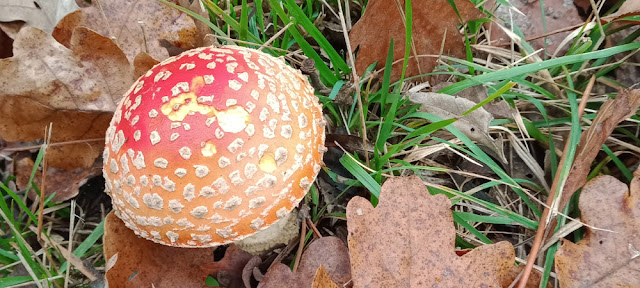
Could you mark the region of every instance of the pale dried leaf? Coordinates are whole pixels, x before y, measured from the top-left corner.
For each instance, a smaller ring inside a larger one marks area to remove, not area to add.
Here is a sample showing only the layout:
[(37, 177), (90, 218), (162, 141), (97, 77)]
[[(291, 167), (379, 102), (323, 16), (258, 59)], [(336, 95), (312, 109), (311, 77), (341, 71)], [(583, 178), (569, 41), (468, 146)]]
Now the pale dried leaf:
[(347, 213), (352, 273), (354, 287), (438, 287), (499, 287), (502, 280), (507, 276), (515, 261), (515, 254), (513, 246), (507, 242), (481, 246), (459, 257), (454, 251), (456, 230), (453, 225), (453, 217), (450, 210), (451, 202), (444, 194), (431, 196), (419, 176), (389, 178), (383, 185), (378, 206), (374, 209), (367, 200), (361, 197), (355, 197), (348, 203)]
[[(482, 106), (485, 110), (491, 114), (494, 118), (498, 118), (513, 119), (514, 110), (503, 100), (496, 101), (494, 100)], [(472, 87), (471, 87), (457, 93), (455, 95), (466, 99), (476, 103), (479, 103), (489, 97), (488, 92), (486, 87), (482, 85), (477, 85)], [(443, 88), (447, 87), (455, 83), (452, 82), (440, 82), (432, 87), (432, 91), (436, 92)]]
[(467, 99), (446, 94), (430, 92), (405, 92), (411, 101), (422, 106), (420, 110), (430, 113), (443, 119), (444, 120), (448, 119), (459, 118), (452, 125), (463, 133), (472, 140), (481, 144), (488, 148), (495, 153), (500, 160), (506, 163), (504, 152), (501, 146), (496, 145), (495, 140), (489, 135), (489, 123), (493, 120), (493, 116), (481, 107), (464, 116), (460, 116), (478, 103), (476, 103)]
[(3, 0), (0, 4), (0, 22), (7, 22), (19, 20), (26, 22), (27, 25), (37, 28), (46, 32), (51, 33), (58, 22), (68, 14), (79, 9), (75, 0), (35, 0), (31, 1), (19, 0)]
[(140, 52), (135, 58), (133, 63), (134, 69), (134, 76), (137, 78), (142, 76), (143, 75), (154, 66), (160, 63), (160, 62), (155, 59), (145, 52)]
[[(405, 36), (404, 17), (404, 12), (401, 13), (399, 7), (404, 11), (404, 1), (376, 0), (370, 0), (363, 16), (353, 27), (349, 33), (352, 50), (358, 49), (355, 65), (357, 70), (361, 73), (371, 64), (377, 61), (376, 70), (384, 67), (391, 39), (394, 38), (394, 61), (404, 58), (404, 40)], [(427, 3), (414, 1), (412, 9), (413, 13), (413, 29), (412, 37), (416, 50), (411, 52), (411, 56), (422, 55), (439, 55), (444, 40), (443, 54), (459, 57), (464, 57), (465, 53), (463, 40), (464, 36), (458, 32), (459, 18), (447, 0), (432, 0)], [(405, 77), (432, 72), (436, 62), (436, 57), (410, 58)], [(484, 17), (484, 14), (474, 7), (474, 3), (464, 0), (454, 0), (463, 22)], [(402, 60), (392, 66), (391, 82), (399, 79), (401, 72)]]
[(326, 271), (322, 265), (317, 269), (311, 288), (338, 288), (341, 287), (334, 282), (333, 282), (327, 271)]
[(263, 288), (276, 287), (311, 287), (314, 277), (319, 267), (323, 267), (334, 282), (341, 286), (349, 281), (351, 277), (349, 259), (349, 253), (345, 244), (338, 237), (323, 237), (315, 241), (308, 246), (302, 256), (296, 273), (292, 272), (289, 267), (281, 263), (273, 264), (257, 287)]
[(202, 266), (213, 261), (213, 248), (183, 248), (161, 245), (139, 237), (122, 222), (112, 211), (106, 216), (104, 228), (104, 256), (108, 263), (105, 277), (109, 287), (206, 287), (205, 283), (208, 273), (201, 269)]
[[(631, 16), (635, 16), (640, 15), (640, 1), (626, 0), (620, 7), (616, 12), (608, 16), (602, 19), (607, 22)], [(639, 25), (640, 21), (632, 21), (624, 20), (624, 22), (628, 22), (631, 24)]]
[(52, 143), (87, 139), (86, 143), (53, 146), (48, 150), (49, 166), (67, 169), (91, 166), (103, 149), (104, 142), (94, 139), (103, 139), (111, 117), (119, 100), (134, 81), (132, 68), (122, 51), (110, 40), (86, 28), (77, 29), (70, 40), (70, 49), (65, 48), (44, 32), (33, 27), (24, 27), (18, 34), (14, 43), (14, 56), (10, 58), (0, 59), (0, 104), (0, 136), (7, 141), (30, 141), (43, 138), (44, 128), (53, 122)]
[(135, 57), (141, 52), (145, 52), (158, 61), (162, 61), (170, 56), (166, 49), (161, 45), (161, 41), (165, 40), (177, 47), (184, 49), (195, 48), (196, 43), (197, 31), (194, 21), (185, 13), (154, 0), (124, 1), (117, 1), (93, 1), (90, 6), (84, 7), (61, 20), (54, 30), (53, 35), (59, 42), (68, 47), (71, 33), (76, 27), (83, 26), (91, 28), (100, 34), (113, 39), (124, 51), (129, 61), (133, 62)]
[(561, 288), (578, 287), (640, 287), (640, 241), (640, 187), (640, 171), (636, 170), (630, 188), (612, 176), (598, 176), (585, 185), (580, 195), (579, 204), (581, 212), (581, 220), (593, 227), (610, 230), (610, 231), (597, 230), (587, 227), (586, 236), (576, 244), (565, 240), (555, 255), (556, 269)]

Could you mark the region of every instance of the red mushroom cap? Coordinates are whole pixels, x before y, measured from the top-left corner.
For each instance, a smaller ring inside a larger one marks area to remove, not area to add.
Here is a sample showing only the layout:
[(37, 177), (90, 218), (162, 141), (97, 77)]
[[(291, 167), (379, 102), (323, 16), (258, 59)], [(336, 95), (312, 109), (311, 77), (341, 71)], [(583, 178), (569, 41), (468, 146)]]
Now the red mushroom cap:
[(279, 59), (253, 49), (231, 46), (219, 48), (198, 48), (167, 59), (154, 67), (137, 80), (121, 101), (107, 130), (104, 154), (104, 176), (106, 180), (106, 192), (110, 194), (117, 215), (140, 236), (166, 245), (188, 247), (216, 246), (242, 239), (268, 227), (287, 214), (299, 204), (320, 170), (324, 145), (324, 125), (321, 108), (305, 76)]

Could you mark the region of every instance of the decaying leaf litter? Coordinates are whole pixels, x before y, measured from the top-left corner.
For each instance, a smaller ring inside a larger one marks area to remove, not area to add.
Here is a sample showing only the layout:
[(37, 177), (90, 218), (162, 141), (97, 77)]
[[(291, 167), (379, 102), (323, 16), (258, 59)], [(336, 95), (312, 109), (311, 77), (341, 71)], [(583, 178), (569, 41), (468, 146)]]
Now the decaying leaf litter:
[[(506, 31), (507, 43), (518, 50), (505, 49), (502, 42), (485, 42), (489, 36), (483, 28), (478, 28), (484, 15), (466, 1), (455, 1), (458, 11), (446, 9), (434, 17), (427, 4), (412, 9), (413, 40), (406, 55), (403, 41), (407, 18), (405, 3), (370, 1), (361, 22), (358, 22), (364, 3), (354, 2), (338, 9), (337, 3), (315, 4), (326, 9), (314, 23), (331, 45), (345, 48), (344, 38), (335, 37), (350, 28), (351, 47), (357, 50), (355, 71), (364, 79), (362, 88), (364, 109), (369, 120), (383, 129), (369, 129), (368, 142), (359, 146), (354, 140), (349, 149), (352, 161), (364, 166), (346, 165), (340, 143), (349, 139), (347, 132), (360, 139), (359, 121), (350, 107), (330, 103), (332, 91), (324, 102), (334, 141), (324, 160), (327, 168), (303, 206), (310, 208), (299, 217), (308, 232), (305, 249), (298, 249), (299, 240), (254, 258), (233, 247), (204, 251), (202, 262), (180, 259), (131, 235), (116, 236), (113, 229), (124, 229), (121, 232), (131, 232), (112, 216), (107, 217), (109, 202), (95, 202), (78, 206), (74, 202), (47, 206), (45, 230), (53, 242), (68, 245), (83, 260), (91, 260), (83, 264), (98, 271), (72, 268), (71, 275), (43, 285), (61, 285), (70, 280), (73, 286), (98, 278), (107, 270), (107, 279), (126, 279), (136, 288), (136, 283), (155, 283), (157, 288), (163, 286), (156, 276), (177, 273), (170, 280), (194, 281), (193, 286), (207, 287), (212, 277), (228, 287), (254, 286), (271, 287), (269, 283), (310, 281), (299, 287), (339, 287), (345, 284), (361, 287), (370, 280), (374, 285), (390, 278), (397, 279), (389, 284), (396, 286), (410, 278), (420, 284), (436, 282), (449, 287), (460, 287), (446, 279), (460, 275), (457, 281), (488, 283), (489, 287), (507, 287), (520, 276), (523, 265), (516, 266), (506, 243), (482, 245), (505, 240), (515, 245), (516, 253), (523, 260), (532, 241), (545, 198), (541, 183), (549, 180), (551, 170), (568, 168), (556, 166), (565, 142), (569, 141), (566, 131), (571, 127), (574, 96), (581, 94), (587, 81), (582, 79), (594, 72), (599, 77), (584, 117), (578, 120), (587, 129), (580, 139), (571, 171), (552, 215), (556, 215), (568, 203), (572, 207), (578, 202), (569, 199), (587, 180), (598, 174), (610, 174), (631, 182), (631, 192), (625, 192), (622, 181), (600, 177), (588, 184), (580, 197), (581, 218), (576, 213), (568, 215), (586, 225), (587, 233), (576, 230), (572, 236), (563, 229), (545, 239), (558, 240), (555, 235), (565, 235), (554, 266), (539, 260), (544, 272), (553, 272), (548, 276), (536, 274), (534, 268), (526, 287), (537, 287), (540, 279), (552, 285), (558, 272), (559, 287), (580, 287), (594, 283), (622, 283), (636, 286), (638, 280), (625, 271), (634, 267), (638, 246), (627, 236), (638, 228), (637, 215), (633, 214), (634, 186), (630, 176), (637, 159), (636, 122), (623, 120), (635, 115), (639, 93), (636, 89), (616, 93), (617, 89), (634, 83), (614, 83), (603, 71), (609, 68), (576, 67), (571, 81), (558, 72), (559, 66), (527, 74), (530, 77), (513, 78), (499, 74), (514, 63), (545, 63), (514, 31)], [(40, 189), (46, 180), (46, 192), (60, 194), (57, 199), (73, 198), (89, 174), (100, 174), (90, 167), (100, 161), (101, 142), (113, 109), (119, 98), (137, 77), (150, 67), (178, 51), (203, 45), (211, 39), (220, 44), (242, 36), (242, 31), (205, 38), (202, 24), (173, 8), (154, 1), (138, 1), (137, 6), (106, 4), (99, 10), (96, 4), (78, 3), (83, 8), (56, 20), (63, 20), (55, 26), (53, 14), (41, 13), (28, 6), (30, 12), (11, 20), (0, 14), (0, 21), (21, 20), (27, 23), (20, 28), (20, 23), (1, 23), (3, 34), (12, 38), (12, 57), (0, 60), (1, 79), (29, 80), (17, 86), (14, 81), (1, 81), (4, 120), (0, 121), (0, 135), (7, 144), (2, 146), (2, 154), (22, 165), (9, 165), (3, 170), (3, 177), (18, 175), (17, 186), (10, 178), (2, 188), (5, 202), (23, 210), (18, 202), (31, 176), (29, 167), (38, 167), (42, 162), (35, 158), (37, 165), (26, 160), (38, 151), (45, 125), (54, 122), (53, 145), (47, 148), (47, 175), (57, 175), (64, 180), (64, 172), (80, 176), (66, 187), (53, 176), (42, 179), (33, 186)], [(30, 269), (3, 269), (8, 279), (22, 283), (47, 274), (64, 275), (68, 258), (73, 265), (80, 265), (47, 244), (40, 259), (31, 262), (3, 253), (2, 264), (9, 263)], [(263, 43), (286, 26), (276, 43), (293, 38), (297, 42), (284, 50), (309, 52), (301, 38), (325, 58), (320, 58), (339, 66), (331, 53), (321, 49), (324, 42), (318, 40), (315, 32), (301, 22), (297, 26), (279, 23), (277, 30), (272, 25), (265, 34), (257, 32)], [(385, 87), (384, 65), (391, 39), (387, 35), (396, 35), (393, 60), (396, 60), (389, 78), (391, 84), (402, 77), (402, 60), (407, 55), (407, 78), (436, 69), (450, 72), (412, 79), (423, 85), (423, 91), (409, 91), (409, 86), (381, 93)], [(595, 281), (590, 276), (576, 276), (578, 270), (591, 275), (594, 260), (582, 255), (600, 244), (598, 251), (621, 256), (615, 259), (630, 259), (620, 265), (610, 261), (612, 276), (599, 276)], [(197, 267), (195, 274), (182, 274), (161, 265), (143, 264), (145, 269), (134, 270), (124, 259), (139, 260), (140, 253), (147, 253), (151, 262), (167, 264), (163, 260), (170, 257), (185, 266)], [(637, 25), (638, 10), (629, 0), (615, 13), (601, 18), (604, 22), (613, 21), (612, 26)], [(420, 206), (395, 218), (384, 216), (379, 221), (372, 220), (381, 211), (397, 213), (433, 197), (427, 194), (447, 194), (454, 205), (443, 203), (437, 207), (425, 208)], [(460, 91), (464, 73), (477, 75), (478, 81), (490, 89), (470, 97), (456, 92), (460, 98), (434, 92)], [(440, 119), (458, 119), (452, 126), (463, 132), (422, 129), (433, 136), (415, 140), (413, 131)], [(29, 213), (10, 221), (7, 210), (2, 210), (5, 236), (34, 224)], [(452, 56), (465, 59), (464, 34), (459, 34), (458, 15), (474, 33), (467, 36), (477, 65), (457, 61)], [(127, 242), (140, 243), (139, 252), (123, 251), (114, 258), (109, 241), (120, 241), (117, 237), (133, 237)], [(15, 238), (13, 251), (37, 251), (43, 244), (28, 238)], [(230, 10), (222, 2), (219, 14), (231, 12), (236, 22), (226, 22), (231, 31), (242, 24), (241, 4)], [(89, 179), (77, 203), (87, 203), (80, 199), (102, 192), (101, 182)], [(470, 269), (413, 269), (422, 265), (470, 263)], [(563, 47), (575, 55), (586, 52), (585, 37), (581, 43), (563, 40)], [(399, 260), (394, 255), (406, 255), (404, 248), (424, 242), (408, 264)], [(376, 195), (373, 183), (388, 179), (378, 192), (376, 209), (359, 196)], [(248, 3), (253, 18), (259, 11), (271, 18), (272, 3), (263, 3), (262, 9)], [(82, 243), (100, 243), (101, 225), (96, 225), (104, 219), (105, 255), (102, 255), (100, 245), (79, 246)], [(384, 162), (380, 164), (374, 154), (392, 153), (386, 160), (412, 159), (411, 163)], [(426, 226), (416, 224), (444, 216), (444, 219), (433, 223), (439, 229), (430, 234)], [(343, 74), (342, 91), (355, 92), (348, 72)], [(416, 100), (416, 94), (438, 96), (439, 102), (432, 97), (418, 101), (423, 108), (400, 99)], [(614, 198), (600, 195), (606, 190), (596, 187), (620, 187)], [(391, 119), (398, 124), (390, 130), (383, 124), (391, 109), (396, 109)], [(379, 248), (359, 252), (357, 246), (372, 240)], [(285, 58), (295, 65), (305, 58), (294, 52)], [(67, 221), (69, 212), (82, 214), (85, 221)], [(370, 29), (383, 23), (395, 33), (379, 35), (385, 29)], [(533, 165), (544, 168), (543, 175), (535, 177), (526, 171), (535, 171)], [(604, 220), (621, 219), (616, 225), (601, 221), (602, 215), (615, 215)], [(283, 12), (300, 13), (286, 1)], [(321, 249), (338, 249), (341, 256), (322, 259), (334, 254)], [(431, 251), (442, 256), (421, 258), (420, 253)], [(478, 170), (468, 168), (460, 163), (489, 167)], [(362, 259), (380, 259), (366, 262), (380, 265), (362, 266)], [(347, 242), (350, 248), (327, 248)], [(432, 240), (424, 240), (440, 233), (449, 235)], [(607, 96), (618, 101), (600, 105)], [(499, 92), (511, 80), (515, 87)], [(355, 230), (372, 235), (366, 241)], [(524, 38), (540, 36), (525, 30)], [(300, 262), (292, 273), (287, 265)], [(120, 287), (118, 280), (109, 280), (112, 287)], [(343, 25), (339, 15), (345, 12), (347, 22)], [(400, 178), (413, 173), (423, 178)], [(466, 253), (455, 249), (478, 247)], [(482, 101), (496, 95), (503, 100)], [(588, 25), (586, 31), (593, 33), (598, 28)], [(220, 28), (225, 18), (214, 18)], [(65, 5), (65, 14), (77, 8)], [(522, 195), (534, 195), (527, 204)], [(297, 3), (311, 12), (315, 7)], [(588, 59), (606, 58), (609, 52)], [(517, 175), (526, 182), (511, 182)], [(597, 206), (588, 201), (602, 198)], [(359, 216), (370, 215), (359, 224)], [(375, 236), (389, 234), (391, 240)], [(373, 69), (366, 68), (375, 61), (378, 63)], [(455, 227), (457, 234), (444, 231)], [(583, 22), (566, 23), (565, 28)], [(218, 254), (216, 261), (206, 255)], [(443, 264), (442, 257), (454, 259)], [(297, 29), (299, 37), (287, 29)], [(483, 136), (474, 137), (477, 128)], [(562, 62), (570, 67), (574, 60)], [(578, 243), (579, 234), (587, 237)], [(635, 38), (624, 39), (632, 45)], [(445, 0), (438, 6), (449, 7)], [(390, 134), (379, 135), (380, 131), (390, 131)], [(516, 183), (531, 189), (519, 189)], [(126, 12), (136, 10), (141, 16)], [(617, 52), (631, 51), (632, 46)], [(253, 19), (254, 28), (261, 24)], [(322, 63), (315, 65), (322, 72)], [(551, 56), (556, 48), (547, 50)], [(493, 247), (501, 247), (500, 254)], [(428, 118), (419, 113), (430, 113)], [(13, 163), (5, 159), (4, 165)], [(505, 22), (495, 21), (505, 27)]]

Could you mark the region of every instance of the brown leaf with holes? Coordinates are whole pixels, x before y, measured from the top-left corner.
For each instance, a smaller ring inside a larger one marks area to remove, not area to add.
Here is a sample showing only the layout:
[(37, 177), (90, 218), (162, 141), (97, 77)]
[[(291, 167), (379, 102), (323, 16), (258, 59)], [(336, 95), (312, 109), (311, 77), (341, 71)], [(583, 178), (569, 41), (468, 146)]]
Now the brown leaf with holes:
[(0, 135), (7, 141), (31, 141), (44, 138), (44, 128), (53, 122), (52, 143), (74, 141), (75, 143), (51, 146), (47, 155), (50, 166), (69, 170), (81, 167), (90, 167), (103, 150), (105, 133), (118, 101), (134, 81), (133, 70), (126, 57), (113, 41), (86, 28), (77, 28), (70, 39), (70, 49), (65, 48), (44, 32), (33, 27), (24, 27), (17, 35), (14, 44), (14, 57), (0, 60)]
[[(281, 287), (311, 287), (314, 280), (314, 276), (320, 267), (324, 267), (331, 280), (341, 287), (348, 282), (351, 278), (349, 255), (347, 247), (339, 238), (331, 236), (332, 237), (323, 237), (313, 242), (307, 247), (300, 260), (297, 272), (292, 272), (287, 265), (280, 263), (273, 264), (259, 284), (258, 288)], [(321, 287), (331, 287), (329, 286), (318, 286)]]
[(167, 50), (161, 46), (160, 41), (165, 40), (177, 47), (184, 49), (196, 48), (197, 29), (193, 20), (185, 13), (154, 0), (143, 0), (133, 1), (113, 0), (111, 1), (92, 1), (93, 4), (84, 3), (80, 10), (68, 15), (59, 22), (52, 34), (56, 40), (68, 47), (71, 34), (76, 27), (82, 26), (90, 28), (107, 37), (114, 39), (125, 53), (131, 63), (140, 52), (146, 52), (156, 60), (161, 61), (169, 57)]
[[(55, 193), (52, 202), (61, 202), (75, 197), (79, 193), (79, 188), (85, 184), (88, 179), (93, 176), (102, 174), (102, 161), (95, 161), (93, 166), (89, 168), (78, 168), (68, 171), (51, 167), (47, 167), (47, 172), (45, 180), (46, 185), (45, 190), (45, 198)], [(26, 189), (35, 163), (31, 158), (25, 157), (15, 162), (16, 183), (19, 189)], [(35, 176), (33, 180), (39, 189), (42, 189), (42, 170), (40, 167), (36, 172)], [(28, 194), (29, 199), (35, 199), (36, 195), (35, 191), (31, 190)]]
[(591, 169), (591, 165), (597, 155), (606, 141), (618, 124), (634, 114), (640, 106), (640, 89), (630, 90), (621, 89), (615, 99), (608, 99), (600, 108), (589, 129), (582, 133), (580, 141), (576, 151), (574, 163), (565, 184), (558, 207), (561, 209), (566, 205), (573, 194), (586, 183), (587, 177)]
[(576, 287), (640, 287), (640, 171), (636, 170), (630, 188), (612, 176), (600, 176), (593, 179), (586, 184), (582, 190), (579, 201), (579, 205), (581, 212), (581, 221), (593, 227), (610, 231), (598, 230), (587, 227), (586, 236), (576, 244), (564, 239), (555, 256), (556, 272), (562, 288)]
[(513, 246), (507, 242), (481, 246), (461, 256), (456, 255), (454, 250), (456, 233), (450, 208), (452, 202), (444, 195), (431, 195), (418, 176), (389, 178), (383, 185), (379, 200), (379, 205), (375, 208), (363, 197), (355, 197), (347, 204), (347, 213), (349, 237), (348, 238), (354, 287), (501, 287), (502, 280), (507, 276), (515, 261), (515, 254)]
[[(400, 60), (404, 57), (405, 37), (404, 14), (404, 1), (378, 0), (370, 0), (363, 16), (353, 27), (349, 33), (351, 48), (358, 51), (355, 63), (357, 72), (362, 73), (366, 67), (377, 61), (376, 70), (384, 67), (391, 39), (394, 38), (394, 60)], [(459, 18), (450, 4), (446, 0), (412, 1), (413, 21), (412, 37), (417, 55), (435, 55), (439, 55), (444, 40), (443, 54), (458, 57), (465, 57), (464, 35), (460, 34), (456, 26), (460, 25)], [(416, 54), (412, 50), (411, 57), (406, 72), (406, 77), (432, 72), (436, 62), (436, 58), (430, 57), (413, 58)], [(463, 21), (467, 21), (484, 17), (484, 14), (474, 7), (474, 3), (464, 0), (454, 0)], [(392, 82), (399, 79), (401, 73), (402, 61), (398, 61), (393, 67), (391, 77)]]
[(181, 248), (162, 245), (139, 237), (122, 222), (112, 211), (106, 216), (104, 228), (104, 256), (107, 261), (105, 277), (109, 287), (154, 287), (158, 288), (171, 287), (207, 287), (205, 283), (208, 273), (201, 269), (202, 266), (213, 261), (213, 248)]

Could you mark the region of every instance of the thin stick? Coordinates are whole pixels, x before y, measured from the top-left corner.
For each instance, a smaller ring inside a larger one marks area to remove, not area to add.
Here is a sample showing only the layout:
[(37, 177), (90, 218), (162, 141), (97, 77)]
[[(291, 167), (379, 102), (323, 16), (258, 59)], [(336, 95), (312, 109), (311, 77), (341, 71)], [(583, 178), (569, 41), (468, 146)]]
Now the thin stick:
[[(546, 233), (547, 223), (549, 223), (552, 217), (551, 211), (550, 207), (554, 207), (554, 202), (560, 198), (555, 195), (561, 186), (560, 171), (557, 171), (550, 189), (547, 201), (547, 205), (543, 211), (533, 244), (521, 279), (518, 285), (518, 288), (525, 288), (535, 261), (539, 252)], [(595, 75), (592, 76), (584, 92), (578, 108), (578, 118), (581, 118), (595, 81)], [(562, 157), (557, 167), (563, 167), (566, 160), (566, 156), (570, 148), (568, 139), (572, 136), (570, 132), (565, 145)]]
[(257, 50), (261, 51), (266, 47), (269, 45), (282, 34), (291, 26), (295, 23), (293, 21), (289, 23), (279, 31), (275, 34), (267, 41), (261, 45), (261, 47)]
[(322, 236), (315, 225), (311, 219), (307, 218), (307, 223), (312, 230), (313, 230), (315, 238), (317, 239), (322, 238)]
[(302, 220), (301, 227), (301, 234), (300, 238), (299, 245), (296, 255), (295, 263), (292, 271), (295, 273), (297, 271), (303, 250), (306, 236), (306, 222)]
[(41, 236), (43, 227), (43, 218), (45, 206), (45, 197), (46, 193), (45, 193), (47, 169), (47, 159), (46, 155), (48, 147), (51, 141), (52, 122), (51, 121), (48, 130), (45, 126), (45, 142), (42, 147), (43, 158), (42, 163), (42, 168), (43, 166), (40, 194), (39, 208), (37, 228), (38, 228), (37, 239), (39, 241), (43, 240)]
[[(349, 63), (351, 67), (357, 102), (361, 124), (361, 134), (362, 139), (363, 147), (367, 147), (366, 143), (367, 143), (366, 125), (364, 116), (363, 107), (359, 82), (360, 80), (357, 73), (355, 63), (352, 47), (351, 46), (343, 13), (342, 5), (342, 1), (338, 0), (339, 13), (342, 29), (343, 34), (346, 44), (349, 55)], [(368, 167), (369, 164), (369, 157), (368, 153), (365, 153), (365, 158)]]

